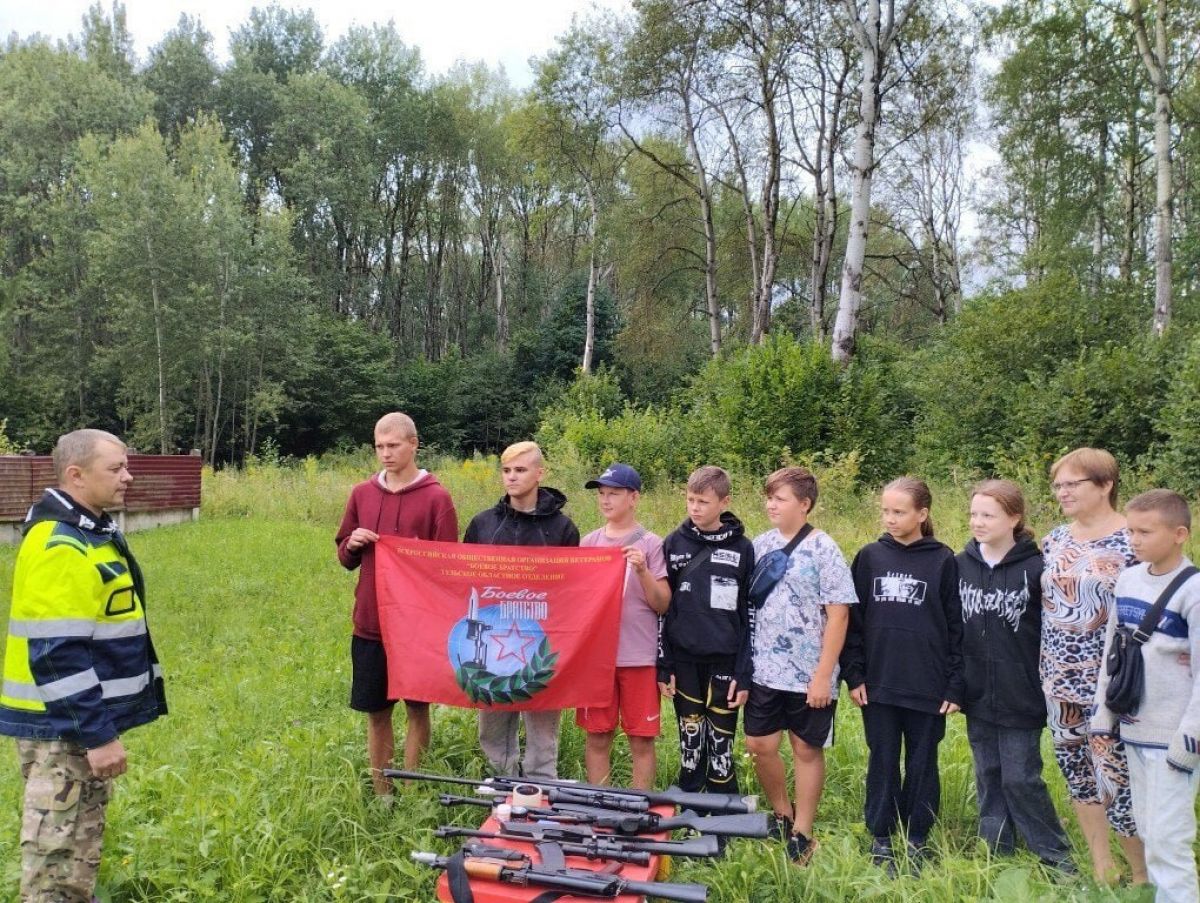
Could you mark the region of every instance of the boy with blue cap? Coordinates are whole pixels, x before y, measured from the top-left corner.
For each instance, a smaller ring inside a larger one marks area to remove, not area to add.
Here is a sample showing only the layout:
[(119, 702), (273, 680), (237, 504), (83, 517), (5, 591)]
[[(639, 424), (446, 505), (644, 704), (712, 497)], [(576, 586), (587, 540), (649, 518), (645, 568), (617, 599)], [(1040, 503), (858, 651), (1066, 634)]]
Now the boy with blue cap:
[(613, 704), (603, 708), (578, 708), (575, 723), (586, 732), (585, 761), (589, 781), (600, 785), (609, 781), (611, 749), (619, 722), (629, 740), (632, 762), (631, 786), (650, 790), (656, 773), (655, 741), (661, 730), (660, 702), (656, 679), (658, 620), (671, 600), (661, 539), (638, 523), (635, 515), (643, 483), (637, 471), (627, 464), (615, 463), (584, 487), (597, 490), (597, 503), (606, 524), (583, 538), (580, 547), (622, 547), (627, 563), (617, 657)]

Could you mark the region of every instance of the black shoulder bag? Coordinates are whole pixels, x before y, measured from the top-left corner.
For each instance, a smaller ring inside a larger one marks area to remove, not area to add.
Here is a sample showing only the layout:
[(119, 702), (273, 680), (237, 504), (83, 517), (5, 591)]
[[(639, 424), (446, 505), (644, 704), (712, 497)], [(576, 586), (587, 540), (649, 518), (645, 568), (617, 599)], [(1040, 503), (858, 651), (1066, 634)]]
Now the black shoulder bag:
[(747, 594), (753, 609), (760, 609), (770, 594), (786, 572), (789, 559), (793, 551), (813, 530), (812, 524), (806, 524), (785, 547), (772, 551), (757, 561), (751, 575)]
[(1148, 641), (1155, 630), (1168, 603), (1184, 583), (1200, 571), (1195, 566), (1189, 566), (1181, 571), (1164, 590), (1145, 615), (1136, 629), (1131, 631), (1127, 626), (1118, 625), (1105, 660), (1106, 672), (1109, 678), (1105, 696), (1105, 704), (1115, 715), (1132, 715), (1138, 710), (1144, 691), (1144, 663), (1140, 647)]

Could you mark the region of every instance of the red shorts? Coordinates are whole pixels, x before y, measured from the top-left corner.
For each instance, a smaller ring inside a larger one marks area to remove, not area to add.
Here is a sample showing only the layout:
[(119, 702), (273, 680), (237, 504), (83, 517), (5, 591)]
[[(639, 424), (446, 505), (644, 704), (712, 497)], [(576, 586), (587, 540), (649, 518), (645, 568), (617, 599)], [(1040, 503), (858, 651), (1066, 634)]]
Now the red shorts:
[(629, 737), (656, 737), (660, 735), (661, 719), (661, 704), (656, 675), (656, 666), (641, 666), (617, 667), (615, 673), (614, 702), (609, 706), (576, 709), (576, 724), (588, 733), (608, 733), (616, 730), (619, 720), (622, 728)]

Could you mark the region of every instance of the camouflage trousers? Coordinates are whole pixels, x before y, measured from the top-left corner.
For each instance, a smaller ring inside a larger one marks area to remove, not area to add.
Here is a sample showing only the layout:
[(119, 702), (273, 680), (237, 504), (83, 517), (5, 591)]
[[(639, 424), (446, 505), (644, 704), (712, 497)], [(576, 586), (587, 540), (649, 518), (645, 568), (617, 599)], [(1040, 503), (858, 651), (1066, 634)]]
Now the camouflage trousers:
[(106, 807), (111, 791), (111, 780), (93, 778), (83, 748), (68, 742), (17, 739), (17, 748), (21, 771), (25, 781), (24, 808), (20, 841), (22, 857), (21, 903), (87, 903), (91, 901), (99, 866)]

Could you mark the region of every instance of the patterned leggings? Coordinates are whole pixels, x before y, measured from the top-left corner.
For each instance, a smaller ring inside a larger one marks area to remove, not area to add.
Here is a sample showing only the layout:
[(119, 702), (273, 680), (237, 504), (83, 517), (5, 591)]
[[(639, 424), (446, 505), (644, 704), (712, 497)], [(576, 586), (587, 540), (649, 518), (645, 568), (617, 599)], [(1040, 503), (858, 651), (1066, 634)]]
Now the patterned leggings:
[(1120, 836), (1133, 837), (1137, 834), (1133, 816), (1128, 769), (1124, 747), (1119, 740), (1108, 744), (1102, 749), (1094, 749), (1089, 743), (1088, 728), (1095, 707), (1047, 697), (1048, 723), (1056, 761), (1065, 779), (1069, 795), (1074, 802), (1105, 804), (1109, 824)]
[(690, 792), (739, 793), (734, 762), (734, 744), (739, 712), (728, 707), (727, 698), (732, 678), (729, 672), (733, 663), (723, 666), (689, 662), (675, 662), (676, 693), (673, 700), (679, 728), (680, 760), (679, 788)]

